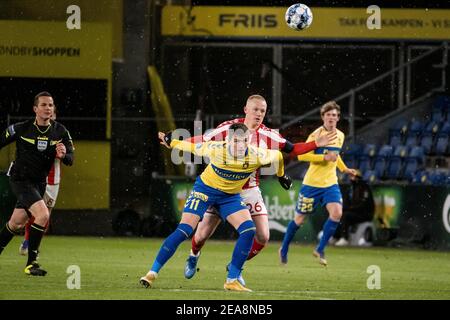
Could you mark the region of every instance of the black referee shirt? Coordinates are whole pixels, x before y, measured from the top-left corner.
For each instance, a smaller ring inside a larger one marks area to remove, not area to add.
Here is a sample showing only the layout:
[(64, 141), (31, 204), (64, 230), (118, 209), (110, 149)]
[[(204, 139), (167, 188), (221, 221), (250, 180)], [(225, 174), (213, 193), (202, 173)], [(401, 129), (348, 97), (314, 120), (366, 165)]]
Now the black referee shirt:
[(30, 120), (14, 124), (8, 127), (0, 136), (0, 149), (5, 146), (15, 141), (16, 143), (16, 159), (10, 169), (9, 173), (13, 181), (22, 181), (45, 182), (56, 156), (56, 146), (60, 141), (66, 146), (66, 154), (62, 161), (65, 165), (72, 165), (73, 161), (73, 153), (74, 149), (72, 139), (67, 129), (61, 124), (55, 121), (51, 120), (49, 126), (38, 126), (35, 119)]

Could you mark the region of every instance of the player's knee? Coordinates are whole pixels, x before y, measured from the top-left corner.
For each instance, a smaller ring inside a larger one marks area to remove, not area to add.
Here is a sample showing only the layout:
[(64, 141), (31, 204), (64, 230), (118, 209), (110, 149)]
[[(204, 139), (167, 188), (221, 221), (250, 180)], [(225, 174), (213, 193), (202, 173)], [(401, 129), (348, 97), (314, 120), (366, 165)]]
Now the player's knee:
[(203, 246), (209, 238), (209, 236), (203, 233), (200, 233), (200, 236), (196, 234), (195, 237), (195, 241), (198, 246)]
[(13, 232), (17, 233), (22, 229), (24, 228), (26, 223), (24, 222), (20, 222), (11, 220), (6, 224), (8, 224), (8, 228)]
[(209, 230), (206, 229), (208, 228), (198, 228), (195, 234), (195, 239), (197, 243), (203, 243), (208, 239), (210, 234)]
[(257, 229), (255, 236), (256, 241), (261, 244), (266, 246), (269, 241), (270, 235), (268, 231), (264, 230), (264, 232), (258, 232), (258, 230)]
[(189, 238), (193, 231), (193, 228), (188, 224), (184, 223), (180, 223), (177, 228), (177, 229), (181, 234), (184, 238), (183, 240), (185, 240)]
[(294, 222), (299, 226), (300, 225), (304, 222), (305, 216), (304, 214), (296, 214), (294, 218)]
[(47, 224), (49, 220), (49, 216), (48, 211), (44, 211), (39, 214), (35, 216), (34, 224), (35, 222), (38, 225), (43, 226)]
[(254, 222), (251, 220), (245, 220), (237, 229), (237, 230), (240, 236), (250, 237), (252, 238), (254, 237), (256, 232), (255, 233), (256, 228)]
[(342, 215), (342, 211), (337, 210), (335, 211), (331, 213), (330, 212), (330, 216), (331, 220), (338, 222), (341, 220)]
[(40, 201), (32, 206), (29, 210), (35, 218), (35, 222), (38, 224), (44, 224), (48, 222), (49, 216), (49, 211), (44, 202)]

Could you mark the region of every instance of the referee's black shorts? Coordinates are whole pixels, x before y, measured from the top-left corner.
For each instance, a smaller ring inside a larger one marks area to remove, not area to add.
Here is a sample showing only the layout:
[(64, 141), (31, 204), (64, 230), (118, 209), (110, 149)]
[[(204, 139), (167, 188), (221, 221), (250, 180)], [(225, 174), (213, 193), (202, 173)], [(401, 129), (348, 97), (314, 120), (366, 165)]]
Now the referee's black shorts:
[(10, 184), (11, 188), (17, 199), (17, 202), (15, 208), (24, 209), (28, 210), (32, 205), (38, 201), (42, 200), (45, 193), (46, 187), (46, 182), (17, 181), (10, 179)]

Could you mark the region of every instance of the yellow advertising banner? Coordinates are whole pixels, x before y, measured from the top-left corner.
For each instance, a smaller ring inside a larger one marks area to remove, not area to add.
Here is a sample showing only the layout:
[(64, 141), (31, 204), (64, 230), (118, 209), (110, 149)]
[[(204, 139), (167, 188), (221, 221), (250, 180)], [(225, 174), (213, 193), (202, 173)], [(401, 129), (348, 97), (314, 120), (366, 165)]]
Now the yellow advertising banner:
[(110, 205), (110, 181), (111, 159), (111, 144), (107, 141), (74, 141), (75, 147), (75, 159), (73, 167), (62, 166), (62, 180), (60, 186), (60, 191), (57, 202), (57, 209), (109, 209)]
[(176, 6), (164, 6), (162, 14), (162, 36), (222, 37), (271, 38), (322, 39), (404, 39), (427, 40), (450, 40), (450, 10), (430, 9), (385, 9), (381, 8), (379, 18), (381, 29), (369, 29), (367, 24), (373, 13), (368, 13), (366, 8), (311, 8), (313, 15), (313, 21), (310, 27), (301, 31), (292, 30), (286, 25), (284, 16), (287, 8), (281, 7), (238, 7), (216, 6), (196, 6), (192, 7)]
[(112, 58), (111, 47), (111, 25), (102, 23), (83, 23), (80, 30), (75, 29), (71, 30), (67, 28), (66, 22), (26, 21), (0, 20), (0, 76), (25, 77), (49, 77), (87, 79), (111, 79)]

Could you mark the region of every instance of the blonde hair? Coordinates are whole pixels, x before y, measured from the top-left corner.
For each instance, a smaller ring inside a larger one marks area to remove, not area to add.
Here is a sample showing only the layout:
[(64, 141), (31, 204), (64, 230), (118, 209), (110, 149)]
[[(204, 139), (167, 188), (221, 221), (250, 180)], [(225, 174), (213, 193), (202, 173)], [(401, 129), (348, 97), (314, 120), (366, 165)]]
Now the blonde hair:
[(251, 101), (249, 100), (253, 100), (255, 99), (260, 100), (265, 102), (267, 100), (264, 97), (258, 94), (253, 94), (255, 95), (251, 95), (247, 98), (247, 102)]
[(328, 101), (321, 107), (320, 112), (321, 116), (322, 116), (326, 113), (332, 110), (337, 110), (338, 115), (340, 115), (340, 110), (341, 112), (340, 106), (335, 102), (337, 101)]

